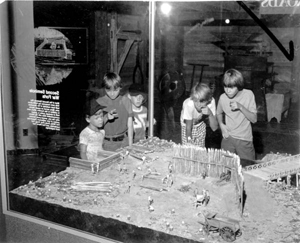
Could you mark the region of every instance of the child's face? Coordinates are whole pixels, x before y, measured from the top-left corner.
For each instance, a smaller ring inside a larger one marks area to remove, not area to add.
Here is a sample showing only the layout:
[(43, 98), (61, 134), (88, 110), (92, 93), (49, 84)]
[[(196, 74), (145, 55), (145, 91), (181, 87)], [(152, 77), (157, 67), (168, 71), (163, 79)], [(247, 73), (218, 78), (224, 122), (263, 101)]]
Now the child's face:
[(103, 125), (104, 117), (103, 110), (100, 110), (98, 111), (93, 115), (88, 118), (87, 117), (87, 121), (92, 127), (97, 128), (101, 128)]
[(225, 85), (224, 90), (225, 92), (229, 99), (230, 97), (230, 99), (234, 98), (239, 91), (237, 87), (226, 87)]
[(208, 103), (207, 101), (199, 102), (201, 101), (194, 101), (194, 106), (199, 113), (201, 113), (203, 108), (207, 107)]
[(138, 108), (142, 106), (144, 99), (145, 98), (141, 95), (136, 95), (138, 96), (130, 96), (131, 101), (134, 106)]
[(120, 88), (115, 88), (117, 89), (111, 88), (109, 89), (105, 89), (106, 92), (109, 98), (113, 100), (117, 98), (118, 97), (120, 92)]

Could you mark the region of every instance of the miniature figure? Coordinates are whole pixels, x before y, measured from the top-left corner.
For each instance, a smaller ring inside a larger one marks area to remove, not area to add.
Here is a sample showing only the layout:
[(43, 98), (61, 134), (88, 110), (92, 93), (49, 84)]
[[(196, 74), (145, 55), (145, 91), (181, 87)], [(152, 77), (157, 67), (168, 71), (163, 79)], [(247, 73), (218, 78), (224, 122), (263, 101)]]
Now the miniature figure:
[(150, 206), (153, 202), (153, 200), (149, 195), (148, 200)]
[(133, 179), (132, 177), (133, 181), (136, 176), (136, 172), (133, 170), (132, 174), (133, 172)]
[(205, 171), (201, 173), (202, 179), (204, 179), (208, 176), (206, 171)]
[(207, 189), (205, 192), (204, 202), (204, 206), (208, 206), (207, 205), (210, 199), (209, 191)]
[(130, 193), (130, 189), (131, 187), (130, 184), (125, 192), (126, 193)]
[(209, 202), (210, 198), (208, 191), (208, 190), (203, 189), (202, 196), (201, 194), (197, 194), (197, 189), (194, 194), (195, 194), (196, 198), (195, 205), (196, 209), (198, 206), (204, 205), (207, 206), (208, 202)]
[(226, 173), (224, 172), (221, 173), (220, 178), (218, 181), (218, 183), (223, 182), (221, 181), (226, 181), (226, 182), (230, 181), (231, 177), (231, 171), (229, 170), (228, 169)]
[(153, 212), (154, 210), (153, 206), (149, 205), (148, 208), (150, 212)]
[(169, 164), (168, 168), (169, 170), (170, 175), (171, 174), (173, 170), (173, 165), (171, 164)]

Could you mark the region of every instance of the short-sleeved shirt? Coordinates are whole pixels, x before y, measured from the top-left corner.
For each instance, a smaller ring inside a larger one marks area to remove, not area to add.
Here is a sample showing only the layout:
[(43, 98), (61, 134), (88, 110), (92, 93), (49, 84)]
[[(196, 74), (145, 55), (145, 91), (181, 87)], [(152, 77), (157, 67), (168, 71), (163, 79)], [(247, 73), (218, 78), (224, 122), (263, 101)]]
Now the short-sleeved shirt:
[(104, 89), (102, 89), (100, 96), (97, 100), (98, 103), (106, 107), (104, 110), (108, 112), (114, 109), (116, 109), (118, 116), (116, 119), (107, 122), (104, 127), (106, 137), (107, 136), (114, 136), (118, 135), (123, 134), (128, 130), (127, 123), (128, 125), (128, 119), (129, 117), (133, 117), (132, 106), (130, 99), (126, 95), (122, 95), (120, 94), (117, 98), (113, 100), (108, 97)]
[(102, 143), (103, 145), (103, 140), (105, 135), (105, 131), (102, 129), (98, 132), (94, 131), (88, 127), (86, 127), (86, 128), (82, 130), (79, 136), (79, 143), (87, 146), (86, 155), (87, 153), (87, 159), (93, 161), (95, 161), (96, 160), (98, 156), (98, 152), (103, 150)]
[[(195, 107), (194, 102), (189, 96), (183, 103), (180, 120), (181, 122), (181, 124), (185, 124), (184, 121), (185, 120), (194, 120), (198, 118), (201, 114), (201, 112), (198, 112), (196, 108)], [(214, 98), (212, 100), (207, 106), (211, 111), (214, 116), (216, 113), (216, 106)]]
[(141, 106), (139, 110), (133, 110), (134, 118), (133, 122), (134, 132), (134, 142), (137, 142), (141, 140), (142, 139), (144, 139), (146, 134), (145, 133), (147, 125), (147, 109), (145, 106)]
[(253, 140), (252, 130), (251, 123), (245, 116), (242, 112), (238, 110), (232, 111), (230, 107), (230, 102), (235, 101), (242, 105), (251, 112), (257, 113), (257, 109), (254, 95), (252, 91), (247, 89), (242, 89), (244, 90), (239, 91), (236, 96), (231, 99), (224, 93), (220, 96), (217, 109), (217, 114), (225, 113), (225, 123), (229, 130), (229, 135), (234, 138), (242, 140), (251, 141)]

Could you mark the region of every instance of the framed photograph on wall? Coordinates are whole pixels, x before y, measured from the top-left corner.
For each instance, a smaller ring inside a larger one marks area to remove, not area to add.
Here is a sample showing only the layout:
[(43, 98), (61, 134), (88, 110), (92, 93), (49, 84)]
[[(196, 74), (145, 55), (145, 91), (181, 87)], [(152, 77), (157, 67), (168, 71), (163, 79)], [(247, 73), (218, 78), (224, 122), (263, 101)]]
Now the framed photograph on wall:
[(72, 27), (54, 27), (43, 26), (35, 28), (34, 38), (35, 42), (35, 59), (36, 65), (86, 65), (88, 62), (88, 28)]

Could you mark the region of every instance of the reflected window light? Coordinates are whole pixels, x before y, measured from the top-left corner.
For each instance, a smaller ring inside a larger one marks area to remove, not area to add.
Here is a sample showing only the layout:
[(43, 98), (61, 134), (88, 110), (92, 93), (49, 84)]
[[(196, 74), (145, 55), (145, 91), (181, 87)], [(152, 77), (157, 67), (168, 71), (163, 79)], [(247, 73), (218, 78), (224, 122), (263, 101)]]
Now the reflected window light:
[(160, 8), (162, 13), (168, 16), (169, 15), (172, 8), (170, 4), (166, 3), (163, 3)]

